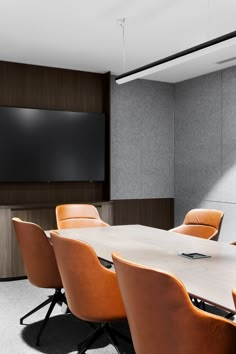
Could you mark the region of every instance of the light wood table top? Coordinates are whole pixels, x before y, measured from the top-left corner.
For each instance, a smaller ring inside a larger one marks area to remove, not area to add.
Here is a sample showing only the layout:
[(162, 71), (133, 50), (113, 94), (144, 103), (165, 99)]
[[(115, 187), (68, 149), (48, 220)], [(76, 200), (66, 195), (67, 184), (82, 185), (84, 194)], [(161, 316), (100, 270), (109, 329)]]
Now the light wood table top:
[[(124, 225), (95, 228), (69, 229), (59, 230), (60, 235), (75, 239), (79, 239), (86, 242), (92, 246), (99, 257), (108, 261), (112, 262), (111, 252), (117, 252), (126, 259), (134, 262), (154, 268), (170, 272), (179, 278), (184, 284), (189, 294), (235, 314), (236, 312), (232, 296), (232, 290), (236, 285), (236, 247), (222, 242), (217, 242), (179, 234), (159, 229), (138, 225)], [(189, 253), (196, 252), (205, 254), (211, 256), (211, 258), (199, 259), (188, 259), (178, 255), (183, 253)]]

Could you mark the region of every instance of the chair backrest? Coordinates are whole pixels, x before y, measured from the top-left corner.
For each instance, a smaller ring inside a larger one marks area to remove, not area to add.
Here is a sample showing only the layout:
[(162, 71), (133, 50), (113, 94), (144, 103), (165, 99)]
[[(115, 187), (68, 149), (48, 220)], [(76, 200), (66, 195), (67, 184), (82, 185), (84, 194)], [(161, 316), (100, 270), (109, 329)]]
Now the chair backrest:
[(191, 209), (186, 215), (184, 219), (183, 224), (170, 230), (175, 232), (184, 234), (198, 237), (207, 239), (218, 240), (220, 232), (222, 222), (224, 214), (222, 211), (213, 209)]
[(58, 205), (56, 208), (56, 217), (57, 225), (58, 229), (68, 228), (99, 227), (106, 226), (110, 226), (103, 221), (102, 221), (97, 210), (95, 206), (88, 204), (65, 204), (63, 205)]
[(95, 252), (91, 246), (84, 242), (63, 237), (58, 235), (57, 231), (51, 231), (50, 234), (63, 284), (69, 308), (74, 315), (84, 320), (97, 322), (110, 321), (117, 319), (126, 318), (126, 316), (117, 281), (115, 272), (107, 269), (101, 265)]
[(18, 242), (24, 265), (27, 277), (32, 284), (39, 287), (46, 288), (62, 288), (62, 284), (61, 279), (57, 265), (53, 248), (44, 232), (41, 227), (36, 224), (29, 222), (23, 221), (17, 217), (12, 219), (15, 231), (16, 237)]
[(230, 321), (215, 315), (204, 312), (192, 305), (188, 294), (182, 283), (174, 276), (165, 272), (152, 269), (123, 260), (119, 255), (113, 253), (113, 259), (124, 304), (126, 311), (135, 350), (136, 354), (154, 354), (158, 353), (173, 354), (194, 354), (198, 353), (205, 354), (232, 354), (236, 352), (235, 347), (236, 325)]

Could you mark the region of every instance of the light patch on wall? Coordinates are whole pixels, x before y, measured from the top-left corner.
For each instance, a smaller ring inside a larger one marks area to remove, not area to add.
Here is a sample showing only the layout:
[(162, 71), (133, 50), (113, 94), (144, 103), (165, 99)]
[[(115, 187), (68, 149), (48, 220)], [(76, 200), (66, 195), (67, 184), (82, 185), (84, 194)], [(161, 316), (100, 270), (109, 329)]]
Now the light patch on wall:
[(223, 172), (221, 178), (212, 186), (211, 190), (207, 193), (203, 199), (205, 200), (212, 201), (219, 201), (223, 203), (235, 203), (236, 201), (236, 189), (235, 185), (236, 175), (236, 164), (226, 171)]

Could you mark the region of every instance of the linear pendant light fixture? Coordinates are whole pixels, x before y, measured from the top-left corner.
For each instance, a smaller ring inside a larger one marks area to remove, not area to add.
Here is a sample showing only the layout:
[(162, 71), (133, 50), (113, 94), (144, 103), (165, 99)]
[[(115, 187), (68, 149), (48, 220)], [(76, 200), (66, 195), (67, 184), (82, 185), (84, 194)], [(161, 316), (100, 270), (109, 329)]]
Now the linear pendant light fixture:
[(220, 49), (229, 47), (233, 44), (236, 44), (236, 31), (234, 31), (229, 33), (213, 39), (190, 48), (159, 60), (130, 71), (117, 76), (115, 80), (117, 84), (122, 84), (142, 77), (150, 75), (163, 70), (174, 66), (181, 63), (187, 62), (188, 60), (196, 58), (211, 53)]

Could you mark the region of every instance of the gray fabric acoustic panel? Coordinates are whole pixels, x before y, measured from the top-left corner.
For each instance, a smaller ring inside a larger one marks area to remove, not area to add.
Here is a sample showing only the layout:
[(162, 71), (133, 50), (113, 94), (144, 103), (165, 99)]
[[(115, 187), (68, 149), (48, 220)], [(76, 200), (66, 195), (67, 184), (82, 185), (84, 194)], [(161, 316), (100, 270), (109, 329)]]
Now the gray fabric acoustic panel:
[(175, 225), (180, 224), (188, 210), (194, 208), (212, 208), (224, 211), (224, 217), (219, 241), (228, 242), (236, 240), (235, 230), (236, 224), (236, 121), (236, 67), (233, 67), (177, 84), (175, 88), (175, 200)]
[(225, 202), (236, 203), (236, 67), (232, 67), (222, 72), (222, 178), (221, 183), (223, 191), (223, 195), (221, 200)]
[(219, 72), (204, 76), (177, 84), (175, 88), (175, 188), (175, 197), (180, 198), (184, 198), (207, 199), (218, 198), (218, 190), (213, 188), (217, 183), (221, 175), (221, 74)]
[(156, 82), (148, 80), (138, 80), (122, 85), (117, 85), (112, 76), (111, 89), (111, 199), (130, 199), (153, 198), (171, 198), (174, 194), (174, 86), (171, 84)]

